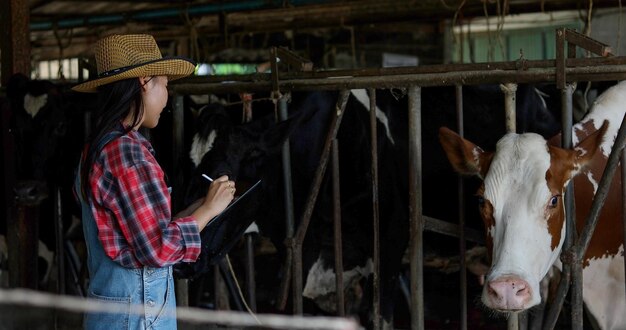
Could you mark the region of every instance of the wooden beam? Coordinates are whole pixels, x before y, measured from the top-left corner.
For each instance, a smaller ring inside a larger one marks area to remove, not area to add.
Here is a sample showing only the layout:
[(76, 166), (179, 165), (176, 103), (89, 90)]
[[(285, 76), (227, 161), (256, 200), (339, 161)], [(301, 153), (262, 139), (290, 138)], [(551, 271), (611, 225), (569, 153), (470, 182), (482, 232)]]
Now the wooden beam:
[(16, 73), (22, 73), (30, 77), (30, 67), (29, 12), (28, 1), (16, 0), (0, 0), (0, 29), (2, 36), (0, 39), (0, 52), (2, 57), (0, 71), (0, 83), (5, 86), (10, 76)]

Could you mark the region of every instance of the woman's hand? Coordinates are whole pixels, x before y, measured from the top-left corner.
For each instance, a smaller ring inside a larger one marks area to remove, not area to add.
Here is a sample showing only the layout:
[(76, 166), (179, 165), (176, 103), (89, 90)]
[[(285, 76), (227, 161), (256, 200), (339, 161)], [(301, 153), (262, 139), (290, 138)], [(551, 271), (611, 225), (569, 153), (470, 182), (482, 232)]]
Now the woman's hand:
[(208, 222), (224, 210), (233, 199), (236, 190), (234, 181), (228, 180), (228, 176), (221, 176), (212, 182), (201, 204), (191, 215), (196, 219), (199, 230), (202, 230)]

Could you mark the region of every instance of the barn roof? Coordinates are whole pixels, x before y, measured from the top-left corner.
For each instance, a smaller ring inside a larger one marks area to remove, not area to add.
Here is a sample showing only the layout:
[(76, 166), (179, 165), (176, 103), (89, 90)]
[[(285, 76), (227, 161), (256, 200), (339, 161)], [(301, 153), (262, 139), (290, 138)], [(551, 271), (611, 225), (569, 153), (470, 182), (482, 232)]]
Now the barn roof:
[[(397, 28), (416, 29), (416, 24), (436, 26), (442, 21), (455, 18), (464, 19), (480, 16), (497, 16), (505, 4), (507, 14), (577, 9), (585, 11), (588, 7), (587, 1), (577, 0), (491, 0), (477, 1), (455, 0), (397, 0), (391, 1), (369, 0), (249, 0), (237, 1), (195, 0), (137, 0), (133, 1), (119, 0), (89, 1), (71, 0), (29, 0), (32, 54), (35, 59), (52, 59), (58, 57), (60, 44), (63, 48), (63, 56), (87, 55), (91, 44), (100, 36), (113, 33), (151, 33), (159, 40), (175, 40), (179, 38), (193, 38), (197, 36), (226, 40), (230, 36), (260, 34), (279, 31), (309, 31), (322, 34), (324, 30), (341, 27)], [(593, 0), (594, 8), (615, 6), (615, 0)]]

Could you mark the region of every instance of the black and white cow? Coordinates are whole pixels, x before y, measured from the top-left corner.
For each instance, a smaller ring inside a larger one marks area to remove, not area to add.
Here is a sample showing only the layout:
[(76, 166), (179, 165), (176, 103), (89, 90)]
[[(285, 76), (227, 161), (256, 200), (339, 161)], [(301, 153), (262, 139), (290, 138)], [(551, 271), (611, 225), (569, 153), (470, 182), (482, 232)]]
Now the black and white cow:
[[(84, 139), (83, 115), (92, 109), (94, 102), (89, 98), (67, 91), (65, 87), (43, 80), (32, 80), (21, 74), (14, 74), (8, 81), (6, 98), (3, 103), (10, 115), (10, 137), (15, 146), (14, 153), (5, 155), (13, 162), (15, 183), (12, 188), (16, 200), (38, 208), (39, 245), (40, 257), (45, 256), (49, 259), (42, 263), (39, 269), (39, 280), (44, 286), (52, 268), (52, 253), (55, 249), (55, 207), (54, 192), (59, 188), (63, 205), (63, 227), (67, 230), (71, 223), (71, 214), (78, 214), (70, 188), (74, 177), (74, 172)], [(2, 231), (7, 228), (3, 224)]]
[[(273, 116), (267, 121), (262, 120), (241, 126), (233, 126), (228, 113), (218, 107), (211, 108), (198, 119), (201, 126), (192, 150), (192, 157), (197, 166), (197, 172), (189, 186), (189, 202), (207, 188), (199, 173), (215, 175), (230, 173), (238, 182), (263, 180), (266, 200), (261, 205), (258, 224), (262, 234), (273, 238), (279, 251), (284, 249), (283, 241), (285, 237), (281, 167), (279, 158), (280, 142), (289, 134), (291, 149), (293, 185), (296, 220), (301, 216), (337, 100), (337, 92), (316, 92), (294, 96), (290, 107), (292, 116), (299, 113), (299, 118), (275, 127)], [(339, 142), (343, 248), (346, 290), (348, 312), (353, 315), (359, 314), (366, 325), (371, 303), (359, 303), (371, 300), (367, 280), (372, 271), (371, 159), (369, 128), (369, 98), (365, 90), (352, 90), (337, 138)], [(379, 212), (380, 216), (382, 317), (391, 326), (397, 279), (402, 269), (402, 258), (408, 242), (408, 154), (407, 99), (401, 94), (383, 90), (377, 92), (379, 192)], [(424, 214), (449, 221), (456, 218), (455, 202), (449, 199), (450, 186), (454, 188), (457, 180), (448, 180), (451, 170), (437, 141), (437, 127), (455, 122), (455, 89), (442, 87), (422, 89), (424, 181)], [(305, 282), (303, 294), (327, 312), (334, 313), (335, 281), (332, 239), (332, 200), (330, 176), (328, 173), (323, 182), (303, 248)], [(504, 131), (503, 95), (497, 86), (465, 88), (466, 130), (467, 136), (478, 136), (487, 144), (496, 142), (495, 136)], [(518, 123), (528, 124), (528, 129), (549, 135), (558, 130), (558, 125), (532, 86), (519, 86), (518, 91)], [(446, 178), (448, 185), (441, 185), (441, 178)]]

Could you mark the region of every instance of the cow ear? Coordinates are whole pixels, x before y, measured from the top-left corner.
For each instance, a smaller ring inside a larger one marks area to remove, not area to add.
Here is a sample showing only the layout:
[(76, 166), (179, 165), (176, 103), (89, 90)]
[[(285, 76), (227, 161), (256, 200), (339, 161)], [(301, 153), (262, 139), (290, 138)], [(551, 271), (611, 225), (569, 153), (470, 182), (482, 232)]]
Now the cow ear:
[(475, 175), (481, 178), (484, 178), (489, 168), (493, 154), (485, 152), (481, 148), (469, 141), (464, 139), (454, 132), (446, 127), (441, 127), (439, 131), (439, 136), (440, 142), (451, 164), (456, 171), (463, 175)]
[(288, 118), (287, 120), (281, 121), (275, 124), (269, 129), (265, 131), (262, 137), (262, 142), (268, 152), (272, 153), (280, 151), (282, 147), (282, 145), (292, 133), (295, 129), (298, 121), (294, 118)]
[(600, 149), (605, 137), (605, 136), (608, 129), (609, 123), (606, 119), (602, 125), (599, 129), (588, 136), (582, 141), (577, 145), (575, 146), (573, 151), (574, 155), (574, 174), (580, 172), (591, 160), (597, 151)]

